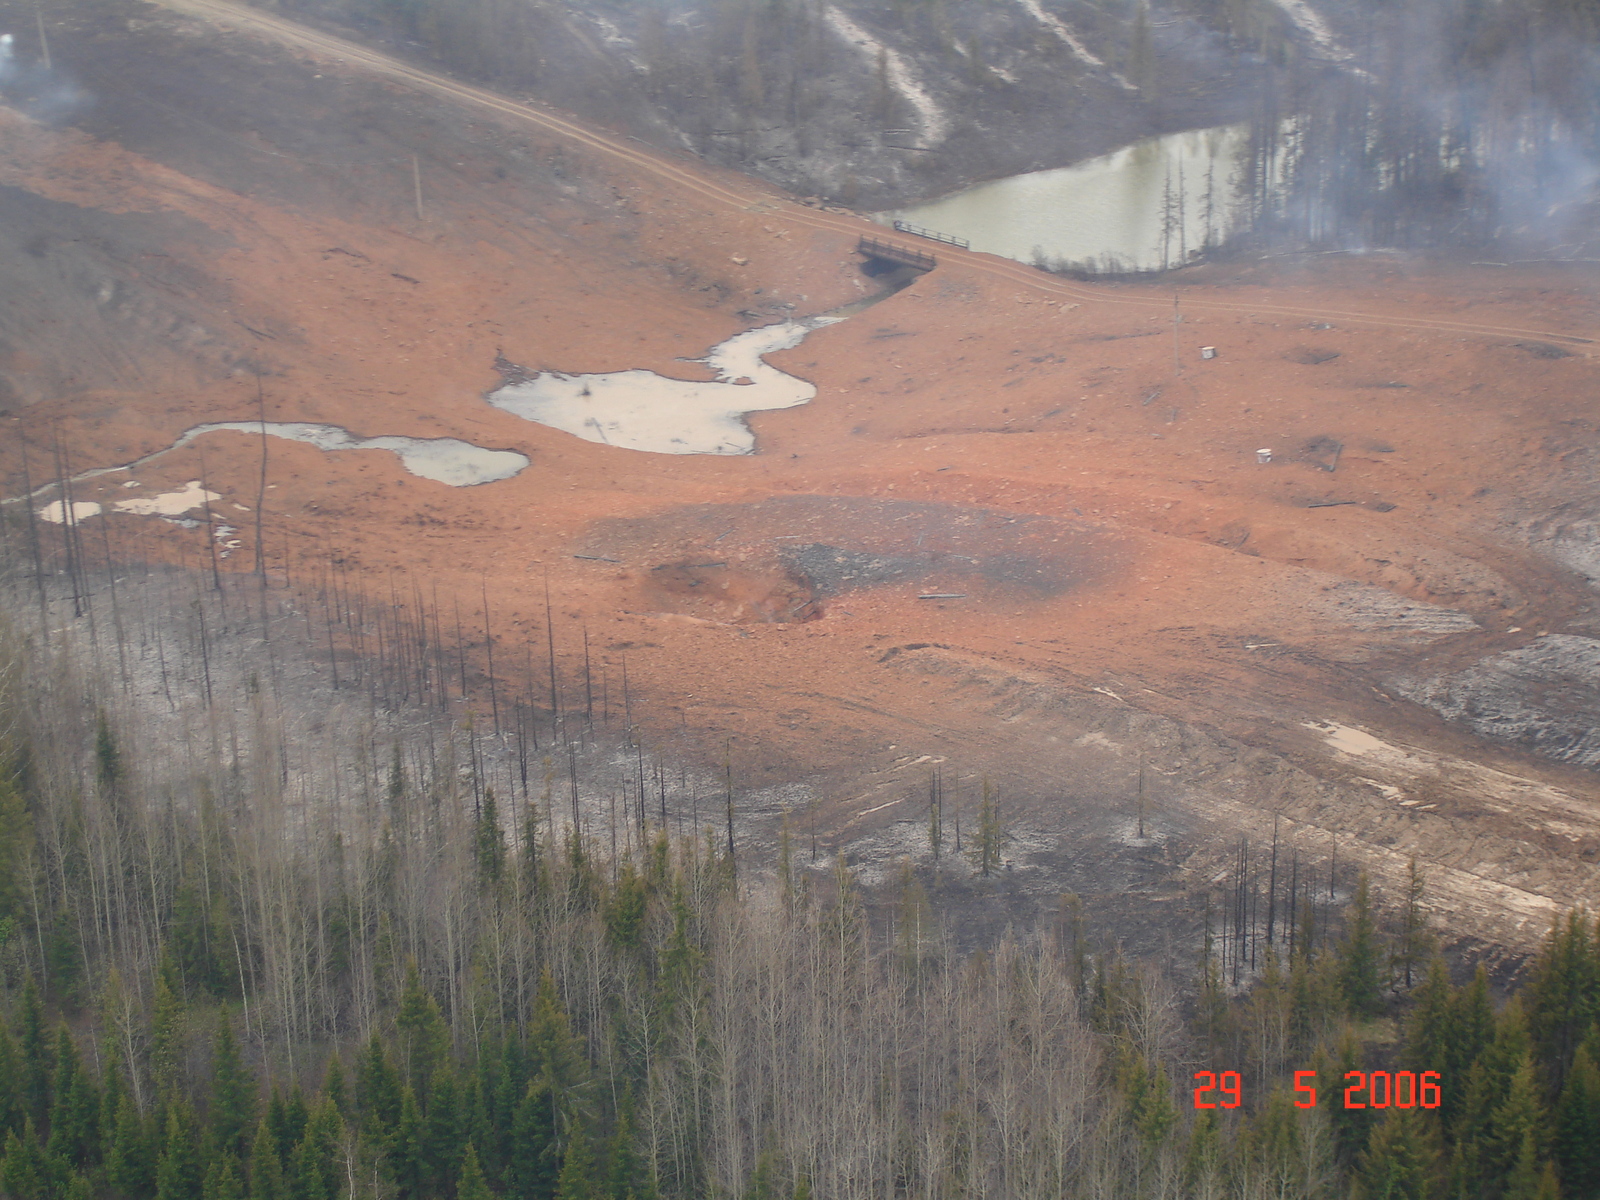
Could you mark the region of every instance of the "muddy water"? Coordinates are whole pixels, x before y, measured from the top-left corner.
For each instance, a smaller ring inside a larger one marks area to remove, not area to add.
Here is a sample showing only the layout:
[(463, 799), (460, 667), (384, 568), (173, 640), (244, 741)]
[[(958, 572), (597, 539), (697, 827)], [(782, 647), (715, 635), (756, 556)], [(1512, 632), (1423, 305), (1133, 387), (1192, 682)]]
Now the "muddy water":
[(1234, 176), (1248, 148), (1247, 126), (1231, 125), (1144, 139), (1109, 154), (1069, 166), (995, 180), (916, 207), (876, 214), (875, 219), (887, 224), (897, 219), (970, 241), (972, 249), (1041, 265), (1083, 265), (1116, 270), (1153, 270), (1181, 264), (1190, 253), (1225, 237), (1233, 227)]
[(488, 395), (489, 403), (503, 410), (589, 441), (626, 449), (671, 454), (749, 455), (755, 451), (754, 435), (743, 420), (748, 412), (790, 408), (807, 403), (817, 394), (814, 385), (768, 365), (762, 356), (799, 345), (810, 331), (846, 318), (842, 313), (754, 328), (723, 341), (699, 360), (717, 372), (716, 382), (674, 380), (643, 369), (604, 373), (568, 375), (548, 371), (526, 381), (507, 384)]

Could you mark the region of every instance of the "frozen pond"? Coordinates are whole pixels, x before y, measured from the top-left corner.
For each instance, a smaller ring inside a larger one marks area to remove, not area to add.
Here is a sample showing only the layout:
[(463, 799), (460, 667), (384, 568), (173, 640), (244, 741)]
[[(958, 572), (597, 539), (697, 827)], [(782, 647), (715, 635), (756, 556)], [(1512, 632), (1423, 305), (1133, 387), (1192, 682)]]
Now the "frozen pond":
[(605, 445), (656, 453), (740, 455), (755, 452), (754, 436), (743, 419), (748, 412), (783, 409), (805, 404), (816, 395), (815, 385), (768, 366), (762, 355), (797, 346), (811, 330), (845, 319), (843, 315), (830, 314), (799, 321), (793, 320), (745, 331), (715, 346), (701, 361), (717, 372), (716, 382), (696, 382), (671, 379), (643, 369), (579, 375), (544, 372), (531, 379), (504, 385), (486, 397), (492, 405), (517, 416)]
[(530, 464), (530, 460), (520, 452), (487, 449), (453, 438), (423, 439), (399, 436), (358, 437), (335, 425), (239, 421), (211, 423), (194, 427), (182, 434), (171, 449), (177, 449), (210, 432), (228, 431), (269, 436), (306, 443), (326, 451), (345, 450), (385, 450), (397, 454), (406, 470), (414, 475), (456, 487), (472, 486), (513, 477)]
[(1181, 265), (1189, 253), (1224, 238), (1234, 227), (1235, 176), (1249, 149), (1249, 127), (1239, 124), (1148, 138), (1078, 164), (991, 181), (919, 206), (874, 215), (885, 224), (897, 219), (968, 240), (972, 249), (1045, 266), (1083, 265), (1114, 270), (1152, 270)]

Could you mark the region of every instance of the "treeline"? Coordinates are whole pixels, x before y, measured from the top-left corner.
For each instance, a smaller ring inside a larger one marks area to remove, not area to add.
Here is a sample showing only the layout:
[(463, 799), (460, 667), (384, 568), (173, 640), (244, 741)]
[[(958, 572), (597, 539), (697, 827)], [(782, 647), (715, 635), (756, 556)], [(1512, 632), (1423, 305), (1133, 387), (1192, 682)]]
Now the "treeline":
[(1254, 152), (1239, 180), (1241, 196), (1259, 237), (1346, 248), (1523, 245), (1572, 257), (1596, 232), (1595, 170), (1600, 160), (1600, 111), (1593, 102), (1600, 83), (1600, 11), (1590, 0), (1516, 0), (1490, 5), (1471, 0), (1434, 0), (1423, 4), (1368, 4), (1345, 46), (1348, 57), (1333, 67), (1302, 54), (1280, 53), (1257, 94), (1252, 126)]
[[(870, 905), (841, 861), (815, 872), (783, 837), (768, 863), (714, 831), (702, 840), (671, 837), (648, 807), (625, 810), (620, 844), (545, 784), (509, 810), (454, 769), (423, 776), (394, 761), (369, 836), (344, 837), (330, 795), (293, 823), (274, 815), (282, 796), (238, 784), (222, 741), (208, 798), (181, 804), (138, 787), (123, 748), (140, 737), (104, 718), (70, 720), (14, 655), (4, 676), (5, 783), (0, 788), (0, 960), (7, 1012), (0, 1040), (0, 1192), (17, 1200), (410, 1197), (999, 1196), (1489, 1197), (1600, 1196), (1600, 929), (1580, 913), (1555, 928), (1520, 994), (1496, 1012), (1484, 973), (1454, 988), (1415, 918), (1422, 877), (1389, 919), (1359, 883), (1345, 911), (1308, 901), (1259, 932), (1245, 871), (1187, 986), (1097, 948), (1080, 907), (1066, 898), (1057, 920), (964, 956), (944, 926), (937, 866), (906, 867), (892, 892)], [(1441, 1108), (1342, 1109), (1347, 1072), (1438, 1072)], [(1238, 1108), (1195, 1109), (1195, 1071), (1238, 1072)], [(1296, 1108), (1295, 1072), (1313, 1071), (1318, 1107)]]

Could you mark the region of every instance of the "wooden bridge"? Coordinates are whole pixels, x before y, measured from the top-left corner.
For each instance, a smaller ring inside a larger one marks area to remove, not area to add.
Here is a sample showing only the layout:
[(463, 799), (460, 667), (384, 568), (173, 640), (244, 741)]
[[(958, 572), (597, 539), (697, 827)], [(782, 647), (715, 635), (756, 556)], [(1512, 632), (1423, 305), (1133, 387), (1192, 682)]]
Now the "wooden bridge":
[(870, 237), (862, 236), (858, 243), (857, 252), (868, 257), (926, 272), (934, 269), (938, 263), (934, 256), (907, 246)]
[(893, 228), (898, 232), (909, 234), (922, 238), (953, 246), (962, 249), (970, 249), (970, 242), (966, 239), (944, 234), (897, 219), (893, 223)]

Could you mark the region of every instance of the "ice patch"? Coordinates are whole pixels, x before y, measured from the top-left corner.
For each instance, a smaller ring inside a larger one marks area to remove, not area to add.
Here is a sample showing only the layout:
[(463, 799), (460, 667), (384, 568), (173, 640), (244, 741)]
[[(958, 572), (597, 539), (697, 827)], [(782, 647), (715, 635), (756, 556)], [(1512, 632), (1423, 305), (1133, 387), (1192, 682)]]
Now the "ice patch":
[(815, 385), (768, 366), (762, 355), (797, 346), (812, 329), (838, 321), (840, 317), (820, 317), (805, 321), (787, 321), (746, 331), (714, 347), (702, 361), (718, 373), (717, 382), (696, 382), (671, 379), (643, 369), (609, 373), (569, 375), (546, 371), (527, 381), (508, 384), (487, 395), (496, 408), (592, 442), (633, 450), (675, 454), (753, 454), (754, 436), (742, 418), (749, 412), (790, 408), (809, 402), (816, 394)]
[(63, 501), (58, 500), (48, 504), (37, 510), (37, 515), (45, 521), (56, 524), (76, 525), (83, 520), (101, 513), (101, 507), (99, 503), (86, 501), (72, 503), (69, 510)]
[(112, 506), (116, 511), (137, 515), (177, 516), (212, 501), (220, 500), (221, 496), (202, 487), (199, 480), (190, 480), (180, 490), (154, 496), (115, 501)]
[(173, 445), (174, 450), (207, 433), (227, 431), (270, 436), (309, 444), (325, 451), (348, 450), (387, 450), (397, 455), (408, 473), (459, 488), (511, 478), (528, 466), (531, 460), (519, 452), (487, 449), (454, 438), (422, 439), (399, 436), (358, 437), (335, 425), (239, 421), (204, 424), (187, 430)]

